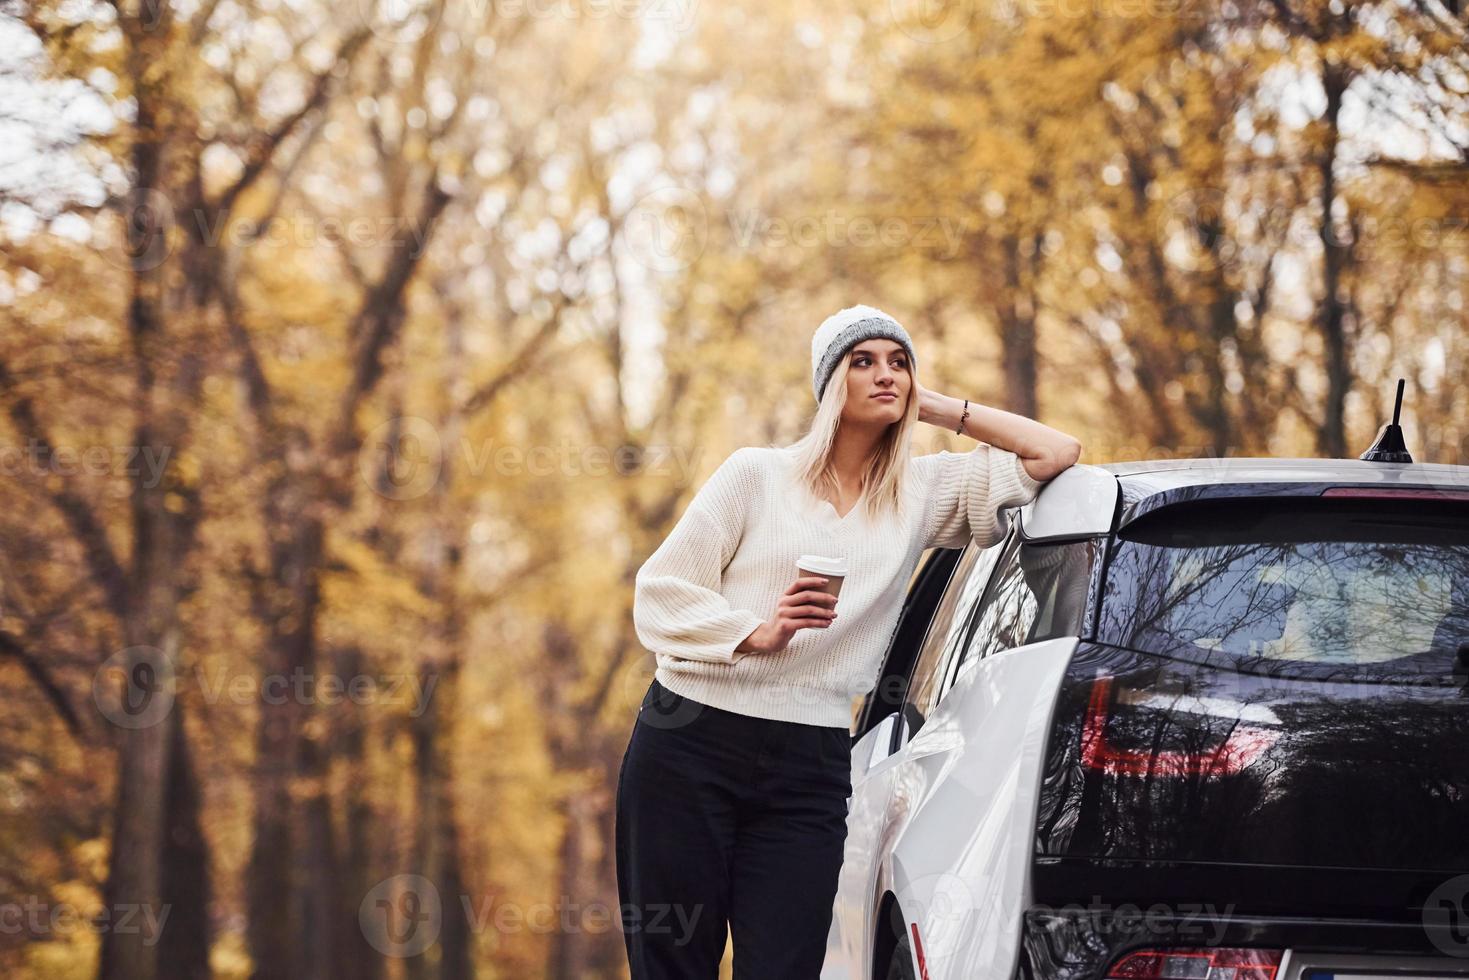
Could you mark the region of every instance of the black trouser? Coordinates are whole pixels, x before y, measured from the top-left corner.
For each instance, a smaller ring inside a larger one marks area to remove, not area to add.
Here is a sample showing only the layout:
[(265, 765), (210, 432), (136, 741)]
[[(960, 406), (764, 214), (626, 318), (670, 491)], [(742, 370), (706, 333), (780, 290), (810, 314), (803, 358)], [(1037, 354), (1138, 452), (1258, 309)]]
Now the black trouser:
[(677, 695), (654, 679), (641, 705), (619, 774), (615, 823), (619, 909), (633, 980), (716, 980), (726, 941), (726, 921), (733, 937), (735, 980), (817, 980), (822, 966), (846, 835), (847, 801), (851, 794), (849, 729), (764, 719), (720, 709)]

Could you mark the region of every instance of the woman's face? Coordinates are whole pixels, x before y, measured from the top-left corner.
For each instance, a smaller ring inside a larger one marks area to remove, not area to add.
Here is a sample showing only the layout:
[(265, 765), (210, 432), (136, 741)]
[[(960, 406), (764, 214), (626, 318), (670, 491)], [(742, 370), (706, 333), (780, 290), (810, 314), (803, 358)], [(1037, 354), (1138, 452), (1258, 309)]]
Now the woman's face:
[(858, 343), (848, 354), (847, 398), (842, 417), (860, 422), (889, 423), (898, 421), (903, 417), (912, 385), (912, 378), (907, 354), (903, 346), (892, 340), (875, 338)]

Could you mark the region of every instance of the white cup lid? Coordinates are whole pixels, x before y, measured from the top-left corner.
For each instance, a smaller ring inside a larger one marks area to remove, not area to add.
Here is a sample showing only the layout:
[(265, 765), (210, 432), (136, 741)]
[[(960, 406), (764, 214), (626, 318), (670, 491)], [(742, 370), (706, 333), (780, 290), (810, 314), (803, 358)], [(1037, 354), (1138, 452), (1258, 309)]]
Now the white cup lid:
[(799, 556), (798, 565), (800, 569), (822, 575), (834, 575), (845, 576), (847, 572), (847, 562), (845, 558), (838, 558), (807, 554)]

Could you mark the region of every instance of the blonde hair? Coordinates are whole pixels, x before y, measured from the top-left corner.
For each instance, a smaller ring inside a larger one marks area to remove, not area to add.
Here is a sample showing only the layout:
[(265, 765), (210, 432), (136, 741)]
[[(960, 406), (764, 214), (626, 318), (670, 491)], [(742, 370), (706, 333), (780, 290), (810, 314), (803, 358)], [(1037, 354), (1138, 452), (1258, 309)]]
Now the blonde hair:
[[(911, 437), (918, 420), (917, 367), (909, 358), (910, 382), (907, 405), (901, 418), (888, 426), (863, 470), (863, 495), (857, 506), (862, 506), (871, 520), (899, 511), (905, 487)], [(835, 496), (840, 488), (833, 471), (831, 453), (847, 397), (846, 379), (851, 356), (849, 352), (838, 361), (824, 389), (822, 398), (807, 433), (785, 449), (793, 454), (798, 481), (817, 501)]]

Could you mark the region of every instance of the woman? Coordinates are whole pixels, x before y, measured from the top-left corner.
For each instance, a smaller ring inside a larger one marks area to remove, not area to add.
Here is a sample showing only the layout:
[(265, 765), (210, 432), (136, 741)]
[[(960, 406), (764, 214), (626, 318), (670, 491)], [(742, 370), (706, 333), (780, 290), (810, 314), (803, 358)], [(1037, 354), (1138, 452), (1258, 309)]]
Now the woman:
[[(930, 391), (918, 384), (913, 344), (903, 326), (880, 310), (858, 304), (823, 321), (812, 341), (813, 388), (818, 405), (809, 433), (789, 447), (740, 447), (702, 485), (669, 535), (636, 573), (634, 612), (637, 635), (659, 664), (634, 726), (619, 774), (615, 836), (620, 912), (633, 980), (716, 978), (730, 928), (736, 980), (802, 980), (819, 976), (846, 834), (853, 699), (872, 689), (913, 572), (925, 548), (997, 542), (1005, 530), (999, 510), (1032, 500), (1041, 485), (1079, 458), (1077, 439), (1029, 419)], [(919, 420), (987, 442), (968, 452), (909, 457), (910, 435)], [(797, 575), (796, 562), (805, 553), (841, 558), (848, 563), (838, 602), (821, 589), (824, 577)]]

